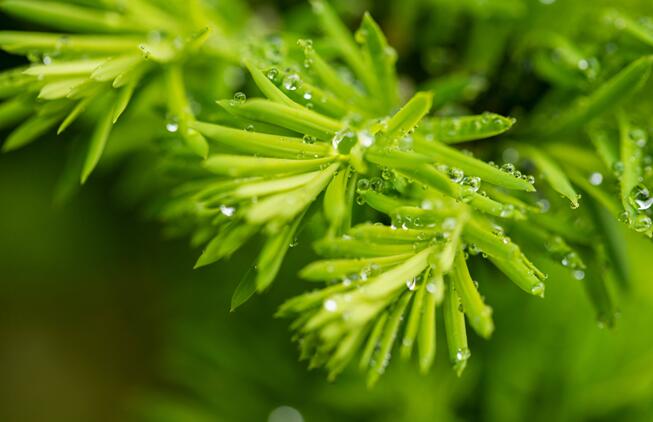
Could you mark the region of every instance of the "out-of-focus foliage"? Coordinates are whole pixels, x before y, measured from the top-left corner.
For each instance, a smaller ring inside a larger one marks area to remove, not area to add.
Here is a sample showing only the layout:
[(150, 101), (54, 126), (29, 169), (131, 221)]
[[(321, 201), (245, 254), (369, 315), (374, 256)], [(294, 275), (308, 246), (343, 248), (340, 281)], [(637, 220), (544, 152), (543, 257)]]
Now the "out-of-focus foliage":
[[(299, 276), (327, 286), (286, 300), (277, 314), (293, 317), (294, 336), (310, 366), (325, 366), (332, 378), (356, 360), (371, 386), (378, 381), (392, 355), (407, 359), (414, 353), (424, 373), (435, 363), (437, 336), (446, 338), (446, 354), (459, 376), (467, 364), (472, 342), (484, 358), (460, 385), (436, 364), (435, 379), (418, 380), (399, 365), (369, 398), (374, 410), (361, 407), (347, 388), (357, 389), (361, 381), (345, 370), (344, 380), (325, 388), (320, 380), (300, 381), (281, 390), (274, 382), (293, 372), (294, 355), (272, 358), (277, 373), (255, 369), (266, 357), (252, 357), (253, 367), (237, 363), (246, 349), (263, 349), (281, 340), (260, 337), (250, 346), (219, 347), (212, 326), (193, 321), (176, 328), (163, 370), (168, 382), (192, 392), (191, 397), (153, 394), (135, 402), (138, 415), (156, 420), (248, 420), (266, 417), (273, 398), (296, 397), (307, 420), (355, 418), (370, 414), (376, 420), (456, 419), (453, 415), (484, 415), (489, 420), (522, 420), (537, 413), (529, 403), (545, 396), (552, 413), (540, 411), (535, 419), (574, 420), (609, 419), (627, 408), (626, 419), (643, 420), (650, 416), (651, 376), (645, 368), (651, 352), (646, 338), (632, 337), (632, 354), (619, 352), (633, 367), (593, 359), (589, 345), (610, 333), (589, 331), (577, 315), (595, 312), (600, 326), (615, 326), (619, 308), (646, 309), (628, 245), (642, 241), (623, 233), (624, 226), (649, 239), (653, 233), (652, 107), (653, 9), (645, 2), (598, 2), (590, 7), (582, 1), (451, 1), (363, 2), (299, 4), (279, 15), (281, 31), (270, 36), (264, 20), (272, 11), (254, 6), (250, 12), (233, 2), (219, 7), (147, 1), (125, 4), (36, 2), (13, 0), (0, 2), (6, 12), (59, 30), (112, 35), (46, 35), (12, 31), (0, 33), (0, 45), (10, 52), (24, 54), (33, 62), (27, 69), (8, 70), (0, 81), (0, 125), (15, 127), (3, 145), (6, 151), (21, 147), (59, 125), (60, 133), (80, 116), (79, 139), (59, 192), (64, 196), (80, 177), (84, 182), (107, 148), (107, 158), (128, 156), (123, 192), (145, 204), (151, 216), (164, 220), (168, 233), (190, 235), (193, 246), (206, 245), (195, 266), (205, 266), (256, 244), (261, 253), (242, 266), (243, 277), (231, 299), (232, 310), (271, 285), (285, 262), (306, 263)], [(547, 311), (527, 322), (532, 342), (507, 334), (519, 312), (529, 307)], [(492, 280), (507, 278), (530, 295), (554, 295), (545, 305), (525, 304)], [(215, 396), (219, 388), (235, 396), (254, 386), (261, 392), (257, 405), (243, 410), (238, 400)], [(311, 245), (322, 260), (291, 258), (298, 238)], [(383, 395), (405, 397), (406, 413), (382, 411)], [(415, 404), (414, 388), (433, 390), (434, 407)], [(488, 345), (467, 337), (467, 326), (486, 339), (496, 328), (504, 334)], [(582, 285), (593, 312), (559, 296), (576, 297)], [(631, 316), (618, 322), (637, 333), (645, 325)], [(569, 339), (539, 332), (556, 333), (555, 325), (567, 328)], [(279, 418), (298, 418), (294, 410), (282, 407)], [(332, 414), (325, 417), (312, 409), (326, 404)], [(615, 384), (628, 392), (615, 400)], [(515, 395), (521, 398), (519, 406), (506, 406)], [(338, 10), (356, 31), (339, 21)]]

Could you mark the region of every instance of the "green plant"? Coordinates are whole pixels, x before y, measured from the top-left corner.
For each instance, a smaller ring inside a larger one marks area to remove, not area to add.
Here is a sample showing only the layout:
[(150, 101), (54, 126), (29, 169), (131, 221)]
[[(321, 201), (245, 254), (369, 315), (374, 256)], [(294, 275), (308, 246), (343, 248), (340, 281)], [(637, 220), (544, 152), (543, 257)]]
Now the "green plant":
[[(327, 2), (312, 1), (321, 35), (265, 37), (262, 30), (247, 41), (229, 15), (237, 2), (218, 10), (193, 1), (187, 9), (182, 2), (137, 1), (116, 5), (5, 0), (0, 5), (6, 12), (66, 31), (113, 33), (109, 35), (69, 35), (16, 32), (0, 32), (0, 46), (39, 63), (5, 72), (0, 78), (0, 128), (20, 124), (5, 140), (4, 151), (21, 147), (58, 125), (60, 133), (78, 118), (89, 142), (76, 150), (70, 168), (85, 181), (111, 143), (135, 155), (131, 190), (142, 196), (154, 195), (149, 208), (173, 234), (189, 234), (194, 245), (206, 245), (195, 266), (204, 266), (228, 257), (253, 239), (260, 240), (261, 252), (234, 292), (232, 310), (270, 286), (302, 228), (310, 230), (321, 259), (306, 266), (299, 275), (310, 281), (327, 282), (326, 286), (288, 300), (278, 314), (292, 319), (302, 354), (314, 366), (325, 366), (333, 378), (357, 355), (371, 386), (384, 371), (401, 332), (400, 357), (410, 358), (416, 343), (420, 369), (427, 372), (435, 356), (436, 308), (444, 319), (449, 358), (460, 375), (469, 357), (466, 326), (487, 339), (494, 329), (491, 311), (470, 274), (468, 256), (482, 255), (524, 292), (543, 297), (546, 277), (526, 256), (553, 258), (584, 283), (602, 324), (612, 326), (616, 315), (610, 285), (629, 280), (615, 218), (651, 238), (651, 163), (648, 121), (652, 103), (647, 98), (653, 39), (651, 28), (612, 9), (593, 19), (606, 30), (577, 34), (547, 33), (539, 27), (523, 33), (513, 29), (526, 6), (489, 9), (476, 2), (463, 2), (462, 11), (480, 15), (465, 69), (426, 83), (425, 90), (405, 96), (395, 70), (396, 53), (368, 13), (353, 36)], [(533, 108), (516, 119), (491, 113), (474, 114), (454, 106), (475, 100), (486, 87), (476, 72), (491, 76), (508, 45), (514, 49), (514, 61), (528, 57), (536, 76), (551, 86)], [(249, 91), (211, 104), (232, 87), (224, 83), (238, 60), (250, 75)], [(485, 39), (495, 19), (499, 19), (502, 36)], [(216, 75), (216, 91), (205, 91), (206, 73)], [(510, 30), (524, 36), (509, 45)], [(456, 144), (499, 136), (495, 139), (465, 144), (465, 151)], [(83, 127), (98, 119), (90, 133)]]

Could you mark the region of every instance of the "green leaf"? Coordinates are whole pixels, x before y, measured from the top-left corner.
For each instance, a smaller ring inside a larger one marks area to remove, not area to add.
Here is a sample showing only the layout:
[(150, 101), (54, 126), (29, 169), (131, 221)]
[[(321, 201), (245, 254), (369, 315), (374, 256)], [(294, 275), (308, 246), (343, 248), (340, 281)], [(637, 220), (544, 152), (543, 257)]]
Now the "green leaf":
[(62, 116), (58, 113), (53, 115), (36, 115), (26, 120), (11, 133), (7, 138), (2, 148), (2, 152), (8, 152), (25, 146), (44, 134), (53, 127), (55, 126)]
[(273, 124), (295, 131), (301, 134), (306, 134), (330, 142), (333, 137), (343, 126), (340, 122), (307, 109), (289, 106), (268, 100), (258, 99), (251, 99), (239, 104), (232, 100), (222, 100), (217, 102), (226, 110), (234, 115), (252, 120)]
[(33, 107), (26, 98), (21, 97), (17, 97), (0, 104), (0, 130), (10, 127), (24, 119), (32, 113)]
[(485, 338), (489, 338), (494, 330), (494, 324), (492, 320), (492, 310), (489, 306), (485, 305), (470, 275), (462, 249), (459, 246), (451, 272), (449, 274), (450, 279), (461, 300), (462, 306), (470, 324), (479, 335)]
[(231, 221), (221, 229), (219, 233), (210, 241), (195, 264), (194, 268), (199, 268), (213, 263), (232, 254), (238, 249), (252, 236), (258, 231), (258, 226), (243, 224), (237, 222)]
[(452, 181), (449, 177), (431, 165), (419, 163), (427, 158), (414, 153), (409, 153), (393, 150), (386, 150), (370, 149), (367, 153), (368, 160), (381, 166), (398, 169), (399, 173), (424, 184), (442, 193), (460, 201), (468, 203), (473, 207), (488, 214), (504, 218), (523, 219), (525, 215), (511, 205), (505, 205), (484, 196), (476, 192), (470, 187), (461, 185)]
[(360, 113), (369, 114), (370, 111), (377, 110), (378, 106), (375, 104), (370, 104), (368, 100), (361, 93), (357, 87), (342, 79), (334, 68), (320, 56), (320, 54), (313, 48), (305, 48), (306, 59), (311, 63), (311, 69), (315, 72), (317, 76), (324, 85), (339, 98), (345, 99), (355, 106)]
[(575, 190), (565, 173), (548, 155), (537, 148), (520, 143), (517, 147), (523, 151), (524, 156), (531, 160), (542, 174), (547, 182), (554, 190), (567, 198), (571, 203), (572, 208), (578, 208), (580, 196)]
[(357, 41), (362, 44), (364, 55), (372, 71), (376, 86), (372, 94), (380, 97), (385, 105), (384, 109), (391, 110), (397, 101), (397, 83), (395, 71), (396, 52), (388, 45), (384, 35), (378, 25), (372, 18), (370, 14), (366, 12), (363, 18), (360, 29), (356, 33)]
[(347, 229), (351, 221), (351, 196), (349, 191), (353, 189), (356, 178), (349, 167), (338, 172), (326, 189), (323, 204), (324, 213), (325, 217), (329, 223), (329, 236), (339, 236)]
[(277, 87), (261, 70), (257, 69), (251, 61), (247, 60), (244, 63), (253, 79), (256, 85), (268, 99), (292, 107), (301, 107), (292, 100)]
[(488, 255), (491, 261), (519, 287), (530, 294), (543, 297), (545, 287), (543, 281), (546, 277), (543, 273), (536, 268), (522, 253), (518, 246), (507, 237), (501, 233), (495, 233), (487, 222), (483, 222), (477, 217), (473, 217), (468, 220), (463, 229), (463, 237), (466, 243), (473, 244), (480, 250)]
[(390, 141), (404, 136), (415, 127), (430, 110), (432, 102), (432, 94), (428, 92), (418, 92), (396, 113), (390, 119), (385, 126), (384, 131), (385, 135)]
[(464, 316), (463, 312), (459, 309), (461, 304), (460, 298), (453, 283), (448, 283), (444, 298), (443, 309), (446, 336), (449, 354), (449, 358), (457, 375), (460, 376), (465, 368), (468, 360), (471, 354), (468, 347)]
[(139, 32), (146, 32), (147, 28), (139, 25), (137, 22), (128, 20), (123, 16), (115, 12), (99, 9), (95, 9), (69, 4), (52, 1), (45, 2), (36, 0), (5, 0), (0, 3), (0, 9), (11, 15), (16, 16), (25, 20), (55, 28), (68, 31), (91, 32), (117, 32), (122, 31)]
[(233, 294), (231, 299), (230, 312), (233, 312), (239, 307), (251, 298), (256, 291), (256, 271), (250, 267), (242, 278)]
[(373, 82), (371, 75), (366, 66), (359, 49), (346, 26), (341, 22), (337, 15), (328, 2), (321, 0), (311, 0), (311, 4), (314, 12), (320, 20), (320, 28), (333, 40), (334, 44), (339, 50), (342, 56), (347, 63), (353, 70), (356, 75), (370, 91), (375, 88)]
[(259, 198), (264, 196), (281, 192), (285, 192), (301, 188), (309, 183), (320, 174), (319, 170), (314, 172), (306, 173), (285, 177), (267, 180), (245, 183), (238, 186), (230, 193), (231, 197), (239, 199), (244, 198)]
[(260, 292), (266, 289), (275, 278), (280, 268), (284, 258), (295, 236), (300, 223), (303, 219), (303, 215), (295, 219), (293, 223), (286, 226), (277, 233), (269, 236), (259, 255), (257, 266), (256, 289)]
[(58, 51), (62, 53), (83, 53), (87, 54), (92, 53), (118, 53), (130, 50), (135, 50), (136, 46), (142, 41), (142, 37), (138, 37), (131, 35), (107, 35), (65, 34), (48, 33), (17, 31), (0, 31), (0, 46), (9, 52), (26, 54), (35, 51)]
[(74, 88), (78, 87), (87, 82), (87, 78), (83, 77), (71, 78), (48, 83), (42, 87), (37, 98), (45, 100), (52, 100), (66, 98), (71, 93)]
[(616, 9), (610, 9), (605, 12), (605, 17), (613, 23), (620, 30), (630, 35), (641, 42), (653, 48), (653, 30), (649, 27), (633, 19)]
[[(25, 67), (18, 67), (0, 72), (0, 100), (17, 96), (27, 90), (30, 84), (34, 83), (35, 79), (34, 77), (24, 74)], [(3, 34), (0, 31), (0, 36)]]
[(465, 102), (473, 100), (476, 96), (486, 88), (487, 82), (485, 78), (477, 75), (470, 75), (463, 72), (446, 75), (428, 82), (422, 86), (422, 90), (430, 90), (433, 94), (433, 109), (438, 109), (449, 103), (458, 102)]
[(343, 259), (324, 260), (316, 261), (303, 268), (300, 272), (300, 277), (310, 281), (325, 281), (344, 278), (351, 276), (361, 277), (363, 274), (367, 277), (374, 271), (382, 271), (397, 265), (403, 262), (413, 254), (408, 252), (407, 254), (386, 256), (381, 257), (377, 256), (369, 258)]
[(106, 61), (106, 59), (83, 59), (81, 60), (77, 60), (57, 62), (44, 65), (33, 65), (24, 71), (24, 74), (28, 75), (48, 77), (53, 76), (87, 75), (92, 73), (95, 69)]
[(315, 200), (318, 195), (324, 190), (337, 170), (340, 164), (336, 163), (323, 170), (309, 182), (300, 188), (292, 191), (281, 193), (267, 197), (252, 205), (247, 212), (245, 216), (248, 222), (252, 224), (259, 224), (267, 222), (273, 219), (277, 219), (281, 222), (285, 222), (290, 220), (302, 211)]
[(623, 171), (619, 176), (622, 204), (624, 209), (628, 211), (629, 215), (634, 215), (638, 213), (637, 205), (632, 198), (634, 196), (633, 191), (637, 189), (638, 184), (643, 180), (642, 173), (642, 161), (644, 153), (643, 149), (647, 140), (647, 134), (643, 129), (632, 126), (624, 112), (618, 113), (620, 148), (620, 160), (623, 166)]
[(116, 56), (109, 59), (99, 66), (91, 73), (90, 78), (97, 81), (102, 82), (113, 80), (122, 74), (124, 74), (131, 70), (144, 60), (140, 54), (124, 54), (126, 55)]
[(80, 114), (84, 112), (88, 106), (88, 104), (95, 98), (90, 96), (80, 100), (79, 100), (75, 106), (62, 122), (57, 130), (57, 134), (60, 134), (64, 131), (78, 118)]
[(201, 122), (192, 122), (191, 127), (210, 139), (217, 142), (243, 152), (261, 155), (282, 158), (295, 158), (307, 156), (317, 157), (331, 155), (332, 151), (331, 145), (321, 143), (307, 144), (303, 142), (302, 138), (291, 137), (266, 134), (235, 129), (224, 126)]
[(644, 56), (634, 61), (610, 79), (601, 85), (589, 96), (581, 98), (565, 110), (560, 112), (560, 117), (552, 121), (548, 118), (544, 132), (549, 136), (576, 129), (596, 117), (612, 109), (623, 102), (642, 87), (648, 78), (653, 62), (653, 56)]
[(90, 139), (88, 149), (81, 173), (81, 183), (84, 184), (99, 161), (104, 151), (108, 137), (112, 127), (113, 117), (113, 113), (105, 112), (100, 118)]
[[(289, 78), (295, 78), (299, 75), (291, 72), (284, 72), (280, 71), (276, 68), (270, 68), (267, 73), (276, 74), (271, 81), (278, 87), (280, 85), (284, 90), (283, 94), (288, 96), (293, 102), (293, 106), (303, 107), (314, 110), (315, 112), (339, 119), (344, 118), (350, 111), (352, 107), (339, 97), (334, 96), (331, 92), (324, 90), (318, 86), (307, 81), (299, 79), (295, 82), (289, 82)], [(367, 117), (369, 114), (369, 110), (361, 110), (356, 110)], [(350, 94), (344, 98), (349, 98)], [(294, 89), (287, 89), (291, 87)]]
[(359, 368), (363, 370), (369, 367), (374, 353), (378, 346), (379, 340), (382, 334), (387, 321), (389, 316), (388, 312), (383, 312), (377, 319), (372, 330), (365, 347), (362, 353), (361, 358), (359, 362)]
[(427, 283), (425, 279), (418, 287), (412, 303), (402, 342), (400, 348), (400, 355), (403, 360), (408, 360), (411, 356), (413, 348), (418, 332), (422, 325), (421, 322), (424, 317), (423, 314), (425, 313), (424, 306), (424, 298), (427, 291), (426, 288)]
[(251, 176), (269, 176), (283, 174), (303, 173), (319, 170), (334, 161), (335, 157), (327, 157), (315, 159), (288, 159), (268, 158), (252, 156), (221, 154), (217, 154), (209, 157), (203, 164), (206, 169), (216, 174), (234, 177)]
[(405, 310), (413, 293), (409, 291), (403, 294), (398, 300), (388, 318), (384, 328), (382, 337), (380, 338), (379, 345), (374, 362), (369, 369), (367, 380), (367, 386), (370, 388), (375, 385), (379, 378), (384, 372), (390, 358), (390, 354), (398, 332), (403, 316)]
[(435, 141), (429, 141), (421, 136), (414, 136), (414, 147), (416, 151), (431, 158), (432, 162), (438, 162), (464, 171), (466, 175), (476, 176), (482, 178), (480, 180), (509, 189), (523, 190), (529, 192), (536, 190), (528, 181), (493, 166), (471, 156), (467, 155), (456, 149)]
[(434, 117), (425, 119), (420, 128), (420, 132), (424, 133), (428, 137), (433, 137), (435, 140), (449, 144), (481, 139), (492, 137), (503, 133), (507, 131), (512, 127), (516, 120), (513, 118), (501, 116), (497, 114), (487, 112), (480, 115), (453, 117)]
[(314, 246), (317, 252), (321, 255), (327, 257), (341, 257), (364, 258), (386, 257), (396, 255), (408, 254), (413, 252), (414, 248), (413, 244), (406, 243), (400, 244), (372, 244), (368, 241), (364, 241), (356, 239), (348, 239), (344, 238), (330, 239), (325, 238), (316, 242)]
[(118, 97), (113, 109), (112, 123), (115, 124), (126, 108), (129, 103), (131, 99), (137, 83), (137, 80), (133, 80), (133, 81), (121, 89), (118, 95)]
[(436, 305), (438, 301), (437, 289), (443, 290), (444, 287), (441, 273), (435, 272), (430, 280), (424, 283), (423, 289), (425, 290), (424, 297), (423, 311), (419, 328), (418, 337), (419, 366), (420, 370), (423, 374), (429, 371), (434, 361), (436, 353)]

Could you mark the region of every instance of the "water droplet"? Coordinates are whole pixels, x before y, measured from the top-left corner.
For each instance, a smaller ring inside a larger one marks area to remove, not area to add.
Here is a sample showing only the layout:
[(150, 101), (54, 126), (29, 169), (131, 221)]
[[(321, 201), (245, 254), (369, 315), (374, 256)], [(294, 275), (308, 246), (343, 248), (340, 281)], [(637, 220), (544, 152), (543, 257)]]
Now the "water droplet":
[(268, 417), (267, 422), (304, 422), (303, 416), (301, 414), (298, 410), (292, 407), (288, 406), (281, 406), (276, 408), (270, 413)]
[(514, 205), (512, 204), (504, 204), (500, 212), (500, 217), (507, 218), (512, 217), (514, 213), (515, 209)]
[(630, 215), (627, 211), (623, 211), (617, 216), (617, 220), (620, 222), (628, 224), (630, 224), (631, 220)]
[(361, 192), (364, 192), (368, 190), (370, 186), (370, 184), (369, 180), (365, 178), (362, 178), (358, 180), (357, 185), (357, 190)]
[(391, 180), (394, 178), (394, 174), (393, 171), (388, 168), (383, 168), (382, 172), (381, 173), (381, 177), (385, 180)]
[(385, 184), (384, 183), (382, 179), (378, 177), (375, 177), (371, 179), (370, 183), (370, 187), (373, 191), (377, 192), (381, 192), (383, 189)]
[(562, 257), (561, 264), (566, 267), (573, 269), (577, 268), (580, 264), (580, 259), (576, 253), (572, 251), (567, 253)]
[(445, 218), (445, 219), (442, 224), (442, 228), (447, 231), (452, 231), (456, 228), (457, 224), (457, 222), (456, 218), (450, 217)]
[(139, 48), (142, 52), (143, 56), (145, 60), (149, 60), (151, 53), (144, 44), (140, 44), (139, 47)]
[(52, 62), (52, 58), (48, 55), (43, 55), (42, 62), (45, 65), (50, 65)]
[(454, 167), (450, 167), (447, 173), (450, 179), (451, 180), (455, 183), (460, 183), (463, 179), (464, 178), (464, 174), (463, 170)]
[(226, 205), (220, 205), (219, 209), (222, 215), (229, 217), (232, 217), (235, 213), (235, 207), (231, 207)]
[(370, 132), (366, 130), (363, 130), (358, 132), (358, 141), (360, 145), (366, 148), (367, 148), (373, 145), (375, 140), (374, 135)]
[(392, 47), (390, 46), (388, 46), (384, 48), (384, 53), (387, 58), (390, 62), (392, 62), (396, 61), (398, 54), (397, 56), (397, 51)]
[(305, 134), (302, 139), (305, 144), (313, 144), (317, 141), (316, 137)]
[(360, 44), (362, 44), (366, 42), (368, 34), (366, 29), (360, 28), (355, 32), (354, 37), (356, 42)]
[(356, 143), (356, 139), (353, 132), (346, 130), (342, 130), (337, 132), (332, 139), (332, 147), (342, 154), (348, 154)]
[(250, 124), (245, 127), (245, 131), (250, 131), (248, 132), (254, 131), (255, 128), (254, 125)]
[(542, 213), (545, 213), (549, 211), (550, 209), (550, 202), (546, 199), (541, 199), (537, 201), (537, 205)]
[(306, 91), (303, 95), (303, 98), (306, 100), (311, 100), (312, 98), (313, 97), (311, 92), (310, 91)]
[(455, 359), (457, 362), (461, 362), (468, 359), (471, 355), (470, 350), (466, 348), (464, 349), (458, 349), (456, 353)]
[(589, 177), (589, 181), (592, 185), (597, 186), (601, 185), (603, 181), (603, 175), (599, 172), (593, 172)]
[(619, 177), (620, 176), (623, 174), (624, 168), (624, 163), (620, 161), (617, 161), (613, 164), (612, 169), (615, 175)]
[(233, 98), (231, 102), (232, 105), (238, 105), (242, 104), (246, 102), (246, 94), (245, 94), (242, 92), (236, 92), (233, 97)]
[(632, 225), (634, 230), (638, 232), (645, 232), (649, 230), (652, 226), (653, 222), (650, 217), (644, 214), (639, 214), (633, 219), (633, 223)]
[(515, 169), (515, 166), (511, 163), (506, 163), (501, 166), (501, 170), (507, 173), (514, 173)]
[(413, 278), (406, 281), (406, 285), (408, 289), (408, 290), (413, 291), (415, 290), (417, 282), (417, 278)]
[(326, 310), (329, 312), (334, 312), (337, 310), (338, 306), (337, 302), (333, 299), (328, 299), (324, 301), (323, 305), (325, 310)]
[(309, 50), (313, 48), (313, 41), (310, 39), (301, 39), (297, 40), (297, 45), (305, 50)]
[(638, 147), (642, 148), (646, 145), (647, 141), (647, 137), (646, 132), (641, 129), (637, 128), (638, 129), (633, 129), (629, 131), (629, 137), (635, 142)]
[(274, 82), (276, 82), (279, 75), (279, 71), (275, 68), (271, 68), (267, 71), (266, 75), (268, 79)]
[(171, 133), (174, 133), (178, 131), (179, 127), (179, 125), (177, 121), (175, 120), (171, 120), (166, 123), (166, 130)]
[(510, 163), (517, 163), (519, 159), (519, 153), (516, 149), (512, 148), (506, 148), (502, 153), (502, 157), (505, 162)]
[(469, 243), (467, 247), (467, 252), (468, 250), (469, 254), (474, 256), (479, 254), (481, 251), (475, 243)]
[(585, 277), (585, 272), (582, 270), (576, 270), (572, 272), (573, 276), (576, 280), (583, 280)]
[(540, 282), (541, 283), (537, 283), (531, 287), (531, 294), (536, 295), (534, 296), (544, 297), (545, 290), (545, 286), (544, 284)]
[(641, 211), (649, 210), (653, 204), (653, 197), (651, 197), (649, 189), (643, 184), (639, 184), (635, 186), (629, 195), (629, 201), (633, 207)]
[(526, 176), (526, 181), (530, 184), (534, 184), (535, 182), (535, 177), (533, 175), (530, 175)]
[(478, 192), (479, 189), (481, 184), (481, 180), (479, 177), (475, 176), (466, 176), (462, 179), (461, 184), (470, 191), (473, 192)]
[(300, 77), (296, 74), (293, 74), (295, 73), (287, 75), (283, 80), (283, 84), (282, 82), (284, 89), (285, 89), (289, 91), (295, 91), (300, 86), (301, 82)]

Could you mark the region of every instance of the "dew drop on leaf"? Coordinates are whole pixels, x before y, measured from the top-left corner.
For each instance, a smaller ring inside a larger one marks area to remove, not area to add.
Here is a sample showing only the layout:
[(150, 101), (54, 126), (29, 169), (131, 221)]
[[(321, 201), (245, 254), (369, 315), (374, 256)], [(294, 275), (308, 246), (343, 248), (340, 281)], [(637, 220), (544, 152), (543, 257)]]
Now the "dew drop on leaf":
[(298, 75), (293, 73), (288, 75), (283, 79), (283, 84), (282, 82), (284, 89), (285, 89), (289, 91), (296, 91), (299, 86), (301, 81), (299, 76)]
[(231, 217), (233, 216), (235, 212), (235, 208), (222, 204), (224, 205), (220, 205), (219, 209), (222, 215), (229, 217)]
[(515, 170), (515, 166), (511, 163), (506, 163), (501, 166), (501, 170), (507, 173), (513, 173)]
[(599, 172), (593, 172), (589, 177), (589, 181), (591, 185), (597, 186), (601, 185), (603, 181), (603, 175)]
[(336, 311), (338, 307), (337, 302), (333, 299), (328, 299), (324, 301), (323, 305), (325, 310), (326, 310), (329, 312), (334, 312)]
[(232, 105), (238, 105), (242, 104), (246, 102), (246, 94), (245, 94), (242, 92), (236, 92), (233, 97), (232, 101)]
[(651, 228), (653, 224), (653, 220), (648, 216), (644, 214), (638, 214), (633, 220), (633, 227), (635, 231), (640, 232), (646, 232)]

